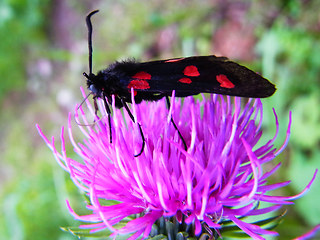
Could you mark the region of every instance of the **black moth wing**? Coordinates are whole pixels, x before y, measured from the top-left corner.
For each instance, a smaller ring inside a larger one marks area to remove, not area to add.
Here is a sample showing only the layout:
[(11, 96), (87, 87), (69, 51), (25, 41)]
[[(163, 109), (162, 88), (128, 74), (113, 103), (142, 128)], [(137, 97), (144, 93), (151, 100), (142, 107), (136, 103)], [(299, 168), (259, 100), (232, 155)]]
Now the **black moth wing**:
[(140, 102), (143, 100), (157, 100), (165, 96), (170, 96), (174, 89), (176, 97), (183, 97), (202, 93), (214, 93), (235, 96), (255, 98), (262, 98), (271, 96), (276, 90), (275, 86), (266, 79), (249, 69), (243, 66), (231, 61), (224, 57), (217, 57), (213, 55), (209, 56), (199, 56), (184, 58), (179, 58), (164, 60), (139, 63), (132, 61), (116, 62), (107, 69), (108, 75), (113, 74), (118, 78), (119, 88), (116, 90), (118, 95), (129, 101), (128, 94), (133, 87), (136, 93), (135, 98)]

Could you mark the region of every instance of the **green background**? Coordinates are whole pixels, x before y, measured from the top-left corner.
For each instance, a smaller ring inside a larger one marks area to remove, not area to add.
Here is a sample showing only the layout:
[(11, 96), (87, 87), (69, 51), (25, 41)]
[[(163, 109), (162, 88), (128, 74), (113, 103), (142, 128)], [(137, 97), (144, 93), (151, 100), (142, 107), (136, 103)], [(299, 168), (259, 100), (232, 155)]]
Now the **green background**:
[[(273, 164), (282, 161), (282, 169), (273, 177), (273, 181), (293, 180), (290, 185), (275, 194), (294, 195), (301, 191), (310, 180), (316, 168), (320, 167), (320, 41), (320, 19), (319, 15), (320, 1), (316, 0), (247, 1), (201, 0), (88, 1), (80, 0), (0, 0), (0, 7), (0, 139), (0, 239), (78, 239), (60, 230), (59, 226), (78, 226), (66, 210), (65, 199), (70, 199), (73, 207), (83, 214), (84, 200), (65, 172), (56, 163), (52, 154), (37, 133), (35, 126), (38, 122), (48, 137), (53, 136), (59, 139), (61, 125), (66, 125), (68, 112), (73, 111), (75, 104), (83, 101), (78, 88), (86, 82), (81, 72), (88, 70), (86, 14), (95, 8), (101, 11), (93, 17), (94, 34), (94, 72), (101, 70), (113, 61), (133, 57), (143, 61), (193, 55), (224, 55), (261, 73), (277, 85), (277, 92), (271, 98), (262, 100), (265, 108), (264, 121), (264, 134), (261, 144), (273, 136), (275, 128), (272, 107), (278, 114), (280, 125), (277, 147), (284, 141), (290, 110), (294, 114), (289, 145)], [(288, 211), (283, 221), (276, 229), (280, 234), (280, 239), (291, 239), (307, 231), (320, 222), (320, 183), (318, 176), (311, 189), (305, 196), (295, 201), (295, 205), (285, 207)]]

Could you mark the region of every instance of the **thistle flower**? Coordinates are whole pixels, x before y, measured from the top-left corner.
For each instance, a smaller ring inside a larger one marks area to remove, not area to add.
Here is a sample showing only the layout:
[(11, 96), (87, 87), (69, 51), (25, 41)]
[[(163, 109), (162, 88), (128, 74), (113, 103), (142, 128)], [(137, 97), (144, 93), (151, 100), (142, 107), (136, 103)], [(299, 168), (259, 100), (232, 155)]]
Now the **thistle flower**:
[[(98, 102), (100, 112), (103, 116), (95, 121), (95, 125), (90, 125), (82, 108), (76, 107), (75, 115), (76, 121), (86, 124), (78, 125), (84, 136), (82, 143), (77, 143), (74, 139), (71, 128), (72, 114), (69, 114), (68, 132), (71, 143), (82, 161), (68, 158), (65, 148), (64, 130), (62, 127), (61, 138), (62, 149), (61, 154), (56, 148), (54, 138), (50, 142), (38, 127), (39, 133), (53, 152), (57, 161), (63, 169), (70, 173), (70, 177), (79, 188), (86, 193), (90, 200), (87, 206), (91, 214), (83, 216), (77, 215), (68, 203), (69, 211), (76, 219), (89, 223), (80, 227), (89, 228), (91, 233), (107, 229), (111, 230), (114, 237), (125, 234), (129, 239), (148, 238), (161, 233), (175, 239), (205, 239), (208, 234), (210, 239), (217, 238), (223, 233), (226, 226), (231, 223), (254, 239), (264, 239), (261, 235), (277, 235), (277, 232), (262, 228), (259, 223), (247, 223), (246, 217), (257, 216), (276, 211), (283, 205), (292, 204), (292, 200), (299, 197), (309, 189), (316, 175), (316, 171), (310, 182), (300, 194), (293, 196), (271, 196), (267, 192), (287, 186), (291, 181), (268, 184), (268, 178), (278, 170), (282, 163), (275, 164), (269, 171), (263, 171), (264, 164), (271, 162), (285, 148), (290, 134), (291, 114), (284, 144), (278, 150), (273, 146), (279, 127), (277, 116), (274, 110), (277, 130), (275, 136), (263, 145), (258, 142), (262, 134), (262, 102), (258, 99), (249, 101), (242, 107), (240, 98), (224, 98), (218, 95), (211, 95), (209, 99), (204, 98), (200, 101), (190, 97), (183, 100), (174, 98), (174, 91), (171, 100), (171, 108), (167, 109), (165, 100), (135, 104), (132, 91), (132, 110), (136, 123), (131, 120), (128, 114), (112, 106), (112, 144), (110, 141), (108, 120), (102, 101)], [(189, 148), (185, 150), (177, 131), (170, 122), (172, 116)], [(142, 138), (137, 123), (141, 124), (145, 140), (144, 152), (138, 157), (133, 156), (141, 150)], [(91, 104), (85, 101), (91, 113), (95, 117)], [(262, 203), (269, 204), (262, 207)]]

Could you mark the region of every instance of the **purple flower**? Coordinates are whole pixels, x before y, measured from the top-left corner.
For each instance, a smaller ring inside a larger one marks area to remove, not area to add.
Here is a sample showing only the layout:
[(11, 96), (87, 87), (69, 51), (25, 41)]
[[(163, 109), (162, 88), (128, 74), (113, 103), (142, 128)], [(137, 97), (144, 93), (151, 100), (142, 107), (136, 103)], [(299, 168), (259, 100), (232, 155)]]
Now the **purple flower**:
[(315, 239), (312, 237), (315, 237), (316, 233), (320, 231), (320, 224), (317, 225), (312, 229), (308, 232), (304, 234), (303, 235), (296, 238), (293, 240), (300, 240)]
[[(262, 102), (258, 99), (254, 100), (250, 99), (242, 108), (241, 98), (224, 98), (218, 95), (211, 95), (210, 99), (196, 100), (192, 97), (188, 97), (183, 100), (171, 97), (171, 108), (167, 109), (165, 100), (154, 102), (144, 102), (138, 105), (131, 105), (133, 115), (141, 125), (145, 139), (144, 152), (138, 157), (133, 157), (141, 150), (142, 138), (137, 123), (132, 122), (128, 114), (112, 106), (112, 142), (110, 144), (108, 119), (102, 101), (98, 101), (99, 108), (103, 117), (95, 120), (95, 124), (88, 120), (82, 109), (76, 110), (75, 117), (84, 136), (82, 143), (77, 143), (73, 136), (71, 126), (73, 115), (69, 114), (68, 132), (71, 143), (82, 161), (66, 157), (64, 131), (62, 127), (61, 137), (62, 149), (61, 153), (56, 149), (54, 138), (50, 142), (37, 125), (39, 132), (55, 156), (60, 166), (68, 172), (73, 182), (91, 198), (87, 208), (93, 213), (83, 216), (78, 216), (68, 204), (71, 213), (77, 219), (90, 224), (80, 226), (95, 232), (108, 228), (113, 232), (113, 236), (120, 234), (129, 234), (128, 239), (147, 238), (150, 234), (153, 224), (161, 218), (170, 219), (174, 218), (178, 224), (193, 227), (187, 232), (196, 237), (205, 232), (219, 236), (223, 230), (225, 222), (232, 222), (253, 239), (265, 239), (260, 235), (276, 235), (277, 232), (264, 229), (257, 224), (245, 222), (245, 217), (261, 215), (278, 210), (283, 205), (292, 204), (292, 200), (299, 197), (309, 189), (316, 175), (316, 171), (311, 181), (300, 194), (293, 196), (273, 196), (268, 192), (288, 185), (290, 181), (268, 184), (268, 178), (278, 170), (281, 163), (271, 166), (270, 162), (285, 148), (290, 134), (291, 113), (285, 143), (277, 150), (273, 145), (277, 135), (279, 126), (277, 116), (274, 112), (277, 129), (275, 136), (265, 144), (258, 142), (262, 134)], [(177, 131), (170, 122), (172, 116), (189, 148), (185, 151)], [(89, 109), (94, 117), (94, 111), (90, 103), (86, 101)], [(263, 166), (267, 163), (272, 168), (263, 171)], [(113, 200), (108, 204), (101, 204), (106, 200)], [(270, 204), (260, 208), (260, 203)]]

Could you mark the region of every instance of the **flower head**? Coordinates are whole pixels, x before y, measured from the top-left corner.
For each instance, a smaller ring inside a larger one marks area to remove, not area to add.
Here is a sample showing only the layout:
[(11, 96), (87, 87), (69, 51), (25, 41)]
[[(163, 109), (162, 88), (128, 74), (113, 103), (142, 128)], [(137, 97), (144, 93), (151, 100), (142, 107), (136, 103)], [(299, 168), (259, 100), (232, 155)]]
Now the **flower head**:
[[(63, 129), (61, 134), (62, 152), (58, 152), (53, 141), (51, 143), (38, 128), (41, 135), (53, 152), (58, 162), (70, 175), (76, 185), (90, 197), (90, 203), (86, 206), (93, 213), (85, 216), (78, 216), (69, 205), (70, 211), (76, 219), (91, 223), (82, 227), (90, 228), (93, 232), (108, 228), (116, 234), (131, 234), (130, 240), (141, 236), (145, 238), (149, 236), (154, 223), (163, 217), (167, 219), (174, 218), (178, 223), (193, 226), (191, 235), (199, 235), (204, 232), (220, 234), (226, 221), (232, 222), (254, 239), (261, 239), (264, 234), (277, 235), (274, 231), (266, 230), (255, 224), (246, 222), (243, 217), (264, 214), (278, 210), (283, 204), (292, 204), (292, 200), (298, 197), (308, 190), (314, 178), (299, 195), (286, 197), (267, 195), (269, 191), (288, 185), (290, 181), (267, 185), (268, 177), (277, 171), (281, 164), (277, 164), (267, 171), (263, 171), (263, 165), (271, 161), (284, 149), (290, 133), (291, 115), (287, 132), (287, 138), (280, 150), (272, 146), (277, 135), (279, 124), (275, 113), (277, 131), (273, 139), (262, 145), (258, 142), (262, 134), (261, 128), (262, 118), (262, 104), (260, 100), (249, 100), (243, 107), (240, 98), (224, 98), (218, 95), (211, 95), (209, 99), (204, 98), (200, 101), (190, 97), (184, 99), (183, 104), (181, 99), (175, 99), (173, 94), (171, 101), (171, 106), (168, 111), (165, 100), (154, 102), (143, 102), (137, 106), (134, 102), (131, 106), (136, 123), (131, 120), (128, 114), (112, 106), (112, 143), (110, 143), (109, 125), (103, 102), (99, 102), (99, 108), (103, 117), (96, 119), (94, 125), (90, 125), (83, 110), (79, 107), (80, 117), (77, 108), (75, 117), (77, 122), (83, 122), (88, 126), (78, 125), (84, 136), (84, 140), (80, 144), (74, 140), (71, 127), (72, 116), (70, 113), (68, 130), (70, 139), (75, 151), (83, 161), (81, 162), (67, 157)], [(138, 124), (140, 122), (145, 139), (145, 148), (139, 157), (133, 156), (141, 150), (142, 138)], [(185, 151), (179, 134), (171, 122), (172, 117), (189, 149)], [(111, 205), (103, 204), (101, 200), (112, 200), (117, 202)], [(270, 203), (267, 207), (258, 207), (261, 202)], [(94, 116), (94, 111), (88, 100), (87, 105)]]

